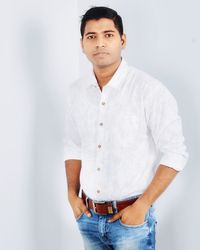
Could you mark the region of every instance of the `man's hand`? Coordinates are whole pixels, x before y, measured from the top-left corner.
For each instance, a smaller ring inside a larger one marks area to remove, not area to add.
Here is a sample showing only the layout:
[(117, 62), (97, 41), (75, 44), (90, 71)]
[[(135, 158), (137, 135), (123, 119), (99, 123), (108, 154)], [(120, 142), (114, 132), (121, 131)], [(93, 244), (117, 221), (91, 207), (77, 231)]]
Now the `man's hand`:
[(136, 225), (143, 224), (145, 219), (146, 212), (148, 211), (148, 207), (143, 204), (139, 201), (136, 201), (136, 202), (129, 206), (123, 209), (108, 220), (108, 222), (112, 222), (116, 221), (116, 220), (121, 218), (121, 222), (128, 225)]
[(75, 218), (77, 218), (83, 213), (85, 213), (86, 216), (91, 217), (91, 213), (90, 212), (85, 205), (83, 201), (80, 197), (76, 196), (72, 196), (74, 197), (69, 198), (69, 201), (73, 211)]

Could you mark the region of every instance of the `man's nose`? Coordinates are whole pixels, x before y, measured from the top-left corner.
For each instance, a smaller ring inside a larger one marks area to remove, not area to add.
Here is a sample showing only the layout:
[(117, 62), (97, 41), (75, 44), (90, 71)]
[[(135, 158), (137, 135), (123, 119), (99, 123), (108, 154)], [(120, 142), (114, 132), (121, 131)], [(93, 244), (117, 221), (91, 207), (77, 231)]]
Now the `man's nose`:
[(106, 47), (105, 46), (105, 40), (104, 39), (99, 37), (96, 41), (96, 48)]

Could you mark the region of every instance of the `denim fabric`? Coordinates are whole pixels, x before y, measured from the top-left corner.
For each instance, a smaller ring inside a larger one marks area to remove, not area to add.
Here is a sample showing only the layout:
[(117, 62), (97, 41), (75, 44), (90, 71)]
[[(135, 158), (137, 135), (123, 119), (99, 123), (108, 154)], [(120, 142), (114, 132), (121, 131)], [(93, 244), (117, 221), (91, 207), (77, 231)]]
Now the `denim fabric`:
[(101, 215), (95, 214), (91, 208), (90, 210), (92, 217), (87, 217), (84, 213), (79, 216), (76, 220), (81, 234), (83, 239), (85, 250), (132, 250), (155, 250), (155, 226), (157, 222), (154, 213), (154, 208), (152, 205), (147, 212), (145, 216), (145, 220), (143, 224), (137, 225), (129, 225), (122, 223), (121, 219), (119, 219), (114, 222), (109, 223), (107, 219), (113, 216), (111, 215)]

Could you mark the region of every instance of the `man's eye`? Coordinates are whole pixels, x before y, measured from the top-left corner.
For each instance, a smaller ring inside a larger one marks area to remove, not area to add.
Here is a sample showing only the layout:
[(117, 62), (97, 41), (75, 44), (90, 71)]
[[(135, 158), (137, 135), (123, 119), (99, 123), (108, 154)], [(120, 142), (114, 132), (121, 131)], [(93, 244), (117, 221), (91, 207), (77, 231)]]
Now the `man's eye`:
[(106, 37), (113, 37), (113, 34), (108, 34), (110, 33), (106, 34)]
[(94, 39), (96, 37), (93, 35), (91, 35), (86, 38), (88, 39)]

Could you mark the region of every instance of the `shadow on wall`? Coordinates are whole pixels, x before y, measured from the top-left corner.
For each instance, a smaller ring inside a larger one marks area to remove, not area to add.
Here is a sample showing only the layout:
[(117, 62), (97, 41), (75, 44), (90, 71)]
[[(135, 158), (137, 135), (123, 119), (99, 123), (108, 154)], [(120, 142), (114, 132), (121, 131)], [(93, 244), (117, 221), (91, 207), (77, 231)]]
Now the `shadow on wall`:
[(27, 83), (34, 97), (34, 105), (35, 103), (34, 113), (32, 118), (32, 138), (30, 138), (30, 143), (26, 146), (32, 148), (32, 153), (31, 157), (32, 161), (30, 174), (31, 206), (31, 214), (33, 219), (34, 235), (35, 249), (42, 250), (46, 249), (50, 250), (61, 249), (60, 245), (61, 243), (61, 234), (59, 230), (61, 222), (58, 212), (59, 211), (58, 204), (59, 206), (58, 195), (58, 182), (59, 184), (58, 167), (59, 157), (62, 153), (61, 144), (62, 133), (63, 129), (61, 124), (63, 124), (62, 117), (62, 107), (59, 106), (60, 100), (55, 88), (56, 83), (51, 80), (51, 73), (48, 69), (49, 63), (47, 59), (47, 53), (49, 53), (46, 48), (48, 41), (43, 24), (34, 19), (26, 21), (21, 31), (22, 43), (22, 50), (24, 65), (28, 74), (29, 82)]

